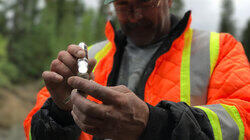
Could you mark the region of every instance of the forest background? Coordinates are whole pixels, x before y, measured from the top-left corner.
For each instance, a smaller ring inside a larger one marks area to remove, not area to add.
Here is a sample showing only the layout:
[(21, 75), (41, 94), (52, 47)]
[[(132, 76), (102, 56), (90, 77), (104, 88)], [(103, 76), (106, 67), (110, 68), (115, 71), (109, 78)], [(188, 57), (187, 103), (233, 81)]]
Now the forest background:
[[(99, 41), (105, 40), (104, 29), (107, 19), (113, 18), (116, 22), (116, 26), (119, 26), (115, 18), (112, 6), (105, 6), (102, 0), (95, 0), (98, 6), (90, 7), (86, 6), (86, 1), (80, 0), (0, 0), (0, 139), (10, 140), (19, 139), (25, 139), (22, 127), (22, 122), (30, 110), (35, 105), (36, 94), (44, 85), (41, 74), (44, 70), (48, 70), (52, 60), (57, 57), (57, 53), (61, 50), (65, 50), (69, 44), (76, 44), (83, 41), (90, 45)], [(231, 0), (223, 0), (221, 7), (220, 17), (220, 21), (217, 32), (227, 32), (233, 34), (244, 45), (248, 58), (250, 58), (250, 17), (246, 25), (243, 29), (239, 30), (237, 26), (237, 21), (233, 17), (235, 10), (235, 3)], [(183, 16), (185, 10), (185, 4), (184, 0), (174, 0), (174, 3), (172, 12), (180, 17)]]

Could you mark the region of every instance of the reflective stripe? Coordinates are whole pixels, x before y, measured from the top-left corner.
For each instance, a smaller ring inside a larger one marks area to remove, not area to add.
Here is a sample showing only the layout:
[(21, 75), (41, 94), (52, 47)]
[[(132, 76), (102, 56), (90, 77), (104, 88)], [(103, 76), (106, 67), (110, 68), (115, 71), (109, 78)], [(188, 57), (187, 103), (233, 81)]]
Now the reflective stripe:
[(192, 45), (191, 50), (190, 72), (190, 76), (191, 96), (191, 104), (192, 106), (197, 105), (205, 105), (207, 101), (207, 88), (209, 84), (210, 74), (210, 47), (210, 32), (204, 31), (194, 30), (193, 33)]
[(243, 123), (240, 115), (236, 107), (235, 106), (231, 106), (222, 104), (222, 105), (224, 108), (230, 115), (233, 119), (236, 124), (237, 124), (239, 131), (239, 135), (238, 139), (240, 140), (244, 140), (244, 136), (245, 132), (244, 124)]
[(218, 33), (213, 32), (211, 33), (210, 46), (210, 75), (212, 75), (214, 69), (218, 59), (219, 53), (219, 47), (220, 43), (219, 45), (220, 38), (220, 34)]
[(185, 37), (185, 39), (183, 52), (182, 59), (181, 69), (180, 76), (180, 101), (183, 102), (188, 103), (186, 104), (190, 105), (190, 64), (191, 46), (193, 30), (191, 29), (190, 29), (186, 32)]
[(32, 140), (31, 131), (31, 130), (30, 128), (29, 135), (29, 140)]
[[(94, 58), (97, 60), (97, 65), (101, 59), (105, 56), (106, 56), (110, 49), (111, 49), (112, 45), (110, 42), (106, 45), (106, 46), (97, 53), (96, 54)], [(95, 67), (93, 71), (94, 71), (96, 67)]]
[[(218, 59), (219, 53), (219, 37), (220, 37), (219, 33), (212, 33), (204, 31), (194, 30), (190, 35), (190, 32), (186, 33), (185, 40), (185, 47), (183, 53), (181, 72), (181, 101), (183, 101), (193, 106), (196, 105), (205, 105), (207, 101), (207, 91), (209, 83), (210, 77), (214, 69)], [(190, 40), (192, 40), (191, 47), (191, 54), (188, 54), (190, 49), (186, 46), (189, 46)], [(191, 34), (192, 34), (192, 38), (190, 38)], [(190, 67), (188, 67), (188, 64), (190, 64)], [(190, 73), (190, 76), (188, 76), (188, 73)], [(188, 70), (183, 70), (185, 69), (190, 69)], [(187, 38), (189, 37), (190, 39)], [(190, 59), (188, 58), (191, 57)], [(183, 79), (186, 78), (188, 79)]]
[(213, 130), (214, 135), (214, 139), (217, 140), (222, 140), (222, 135), (221, 128), (220, 124), (219, 119), (216, 113), (209, 109), (205, 107), (199, 106), (195, 106), (198, 108), (202, 109), (207, 115)]
[(231, 116), (228, 113), (223, 107), (222, 105), (218, 104), (214, 105), (208, 105), (204, 107), (206, 107), (212, 110), (212, 111), (216, 113), (219, 119), (221, 128), (222, 135), (224, 140), (237, 140), (239, 137), (239, 130), (238, 126)]
[[(219, 139), (223, 138), (225, 140), (244, 140), (244, 136), (245, 130), (244, 125), (241, 119), (241, 117), (236, 107), (222, 104), (215, 104), (217, 105), (198, 106), (195, 107), (202, 109), (207, 115), (213, 128), (215, 139)], [(221, 137), (218, 133), (221, 133), (222, 135)], [(218, 129), (219, 127), (220, 125), (220, 130)], [(216, 118), (215, 116), (216, 114)]]
[(104, 48), (109, 41), (107, 40), (105, 41), (104, 41), (97, 43), (93, 45), (88, 48), (89, 52), (88, 50), (88, 57), (90, 58), (94, 58), (97, 53)]

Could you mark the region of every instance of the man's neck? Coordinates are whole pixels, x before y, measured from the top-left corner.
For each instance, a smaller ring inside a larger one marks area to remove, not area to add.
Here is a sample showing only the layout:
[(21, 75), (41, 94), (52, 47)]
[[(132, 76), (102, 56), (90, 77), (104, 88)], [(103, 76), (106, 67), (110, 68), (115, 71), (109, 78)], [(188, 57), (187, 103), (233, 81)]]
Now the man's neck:
[(173, 30), (176, 25), (177, 25), (180, 20), (179, 18), (174, 15), (171, 14), (170, 19), (171, 20), (167, 20), (170, 22), (166, 23), (165, 31), (164, 29), (163, 31), (165, 32), (163, 32), (158, 35), (157, 36), (153, 42), (154, 43), (150, 43), (150, 44), (154, 44), (161, 41), (167, 36), (168, 36), (168, 35), (171, 31), (172, 30)]

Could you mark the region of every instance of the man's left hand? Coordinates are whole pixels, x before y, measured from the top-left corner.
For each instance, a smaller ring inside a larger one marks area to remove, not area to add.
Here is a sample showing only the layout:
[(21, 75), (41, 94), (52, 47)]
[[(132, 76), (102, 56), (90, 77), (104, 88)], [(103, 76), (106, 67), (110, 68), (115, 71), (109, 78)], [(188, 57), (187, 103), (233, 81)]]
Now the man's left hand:
[(123, 86), (109, 87), (102, 86), (98, 84), (93, 81), (86, 80), (82, 78), (74, 76), (74, 77), (69, 78), (68, 83), (70, 86), (74, 88), (85, 92), (82, 94), (87, 94), (103, 102), (102, 104), (98, 104), (87, 99), (86, 100), (85, 96), (73, 91), (71, 97), (73, 105), (72, 115), (77, 125), (85, 132), (89, 134), (94, 135), (101, 138), (106, 138), (117, 139), (121, 140), (126, 139), (134, 140), (138, 139), (146, 127), (147, 125), (149, 114), (149, 110), (147, 105), (131, 91), (127, 87)]

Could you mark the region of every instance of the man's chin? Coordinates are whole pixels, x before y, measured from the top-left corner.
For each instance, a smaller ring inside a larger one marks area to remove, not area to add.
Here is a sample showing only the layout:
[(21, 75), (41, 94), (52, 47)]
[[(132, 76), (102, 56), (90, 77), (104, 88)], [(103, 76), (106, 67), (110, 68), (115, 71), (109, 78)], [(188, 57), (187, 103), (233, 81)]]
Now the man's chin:
[(130, 40), (137, 46), (141, 46), (139, 47), (144, 46), (151, 44), (152, 44), (153, 40), (153, 37), (148, 37), (142, 36), (144, 37), (137, 37), (139, 36), (133, 37), (131, 35)]

